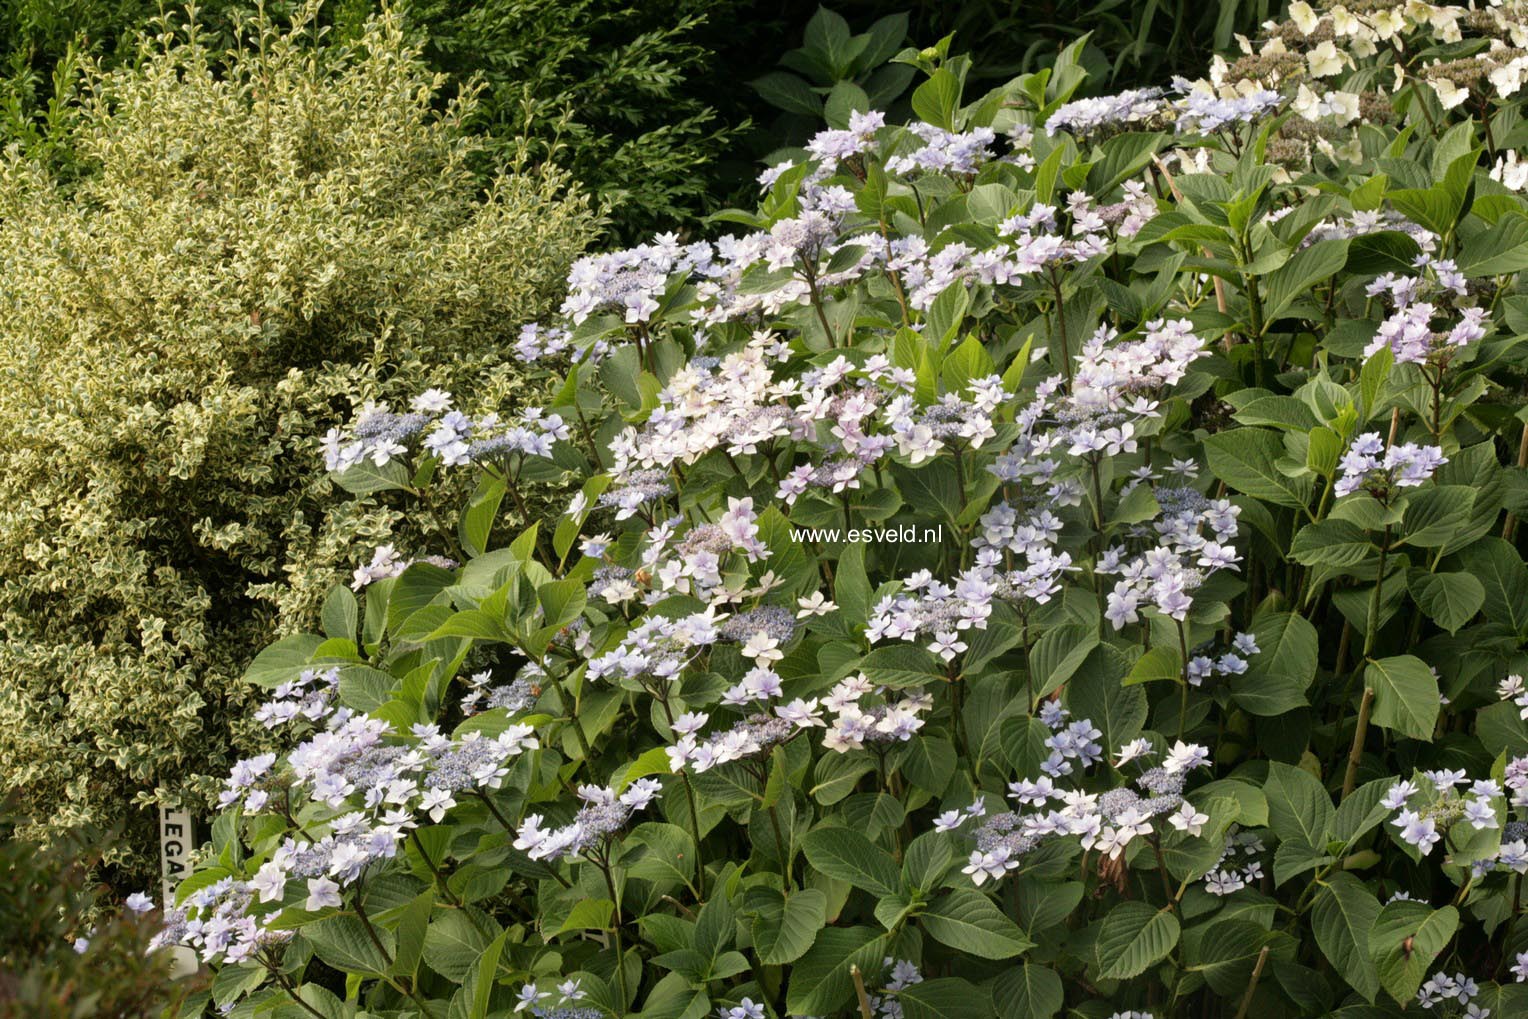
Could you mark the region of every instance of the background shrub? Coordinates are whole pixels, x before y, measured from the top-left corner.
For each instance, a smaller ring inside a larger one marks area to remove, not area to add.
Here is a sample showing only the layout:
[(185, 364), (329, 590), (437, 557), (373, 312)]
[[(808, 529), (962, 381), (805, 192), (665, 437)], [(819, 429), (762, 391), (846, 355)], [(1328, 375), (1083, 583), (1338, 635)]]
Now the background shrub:
[[(215, 53), (189, 28), (161, 37), (126, 71), (88, 70), (69, 143), (84, 171), (72, 187), (13, 151), (0, 167), (0, 669), (0, 784), (24, 791), (24, 807), (49, 830), (98, 817), (121, 818), (127, 801), (145, 802), (156, 787), (223, 770), (253, 736), (229, 729), (246, 696), (236, 681), (253, 646), (310, 618), (356, 542), (394, 532), (396, 514), (370, 500), (338, 506), (309, 469), (320, 435), (362, 403), (482, 376), (501, 397), (515, 382), (506, 358), (522, 320), (533, 316), (595, 224), (586, 202), (562, 197), (562, 177), (529, 171), (498, 178), (483, 199), (470, 163), (479, 147), (461, 126), (473, 109), (469, 96), (435, 110), (439, 85), (391, 15), (369, 22), (354, 43), (323, 43), (304, 18), (287, 34), (260, 23), (237, 52)], [(129, 847), (146, 845), (147, 813), (133, 830)]]
[[(534, 157), (553, 159), (610, 208), (614, 232), (629, 238), (694, 222), (756, 173), (748, 157), (752, 147), (739, 143), (761, 101), (741, 83), (764, 72), (796, 34), (812, 7), (803, 4), (800, 11), (744, 0), (685, 0), (681, 2), (569, 0), (423, 0), (402, 9), (427, 65), (448, 75), (438, 101), (476, 83), (483, 87), (468, 126), (484, 143), (473, 166), (485, 181), (529, 139)], [(15, 140), (69, 172), (75, 168), (67, 127), (78, 54), (91, 52), (110, 66), (132, 61), (136, 33), (152, 28), (163, 6), (155, 0), (86, 0), (66, 5), (28, 0), (0, 0), (0, 138)], [(341, 39), (352, 39), (383, 5), (367, 0), (338, 0), (311, 14)], [(255, 8), (244, 0), (211, 0), (199, 7), (199, 18), (211, 38), (231, 42), (235, 21)], [(280, 20), (303, 6), (274, 2), (265, 7)]]
[(58, 845), (43, 851), (28, 842), (12, 838), (16, 819), (7, 812), (11, 804), (0, 801), (0, 916), (6, 920), (0, 927), (0, 1017), (27, 1016), (39, 1019), (90, 1019), (100, 1016), (128, 1019), (157, 1016), (193, 988), (190, 983), (169, 984), (169, 954), (144, 952), (159, 913), (127, 911), (110, 918), (93, 916), (102, 887), (91, 882), (90, 872), (99, 855), (100, 833), (86, 830), (71, 831)]

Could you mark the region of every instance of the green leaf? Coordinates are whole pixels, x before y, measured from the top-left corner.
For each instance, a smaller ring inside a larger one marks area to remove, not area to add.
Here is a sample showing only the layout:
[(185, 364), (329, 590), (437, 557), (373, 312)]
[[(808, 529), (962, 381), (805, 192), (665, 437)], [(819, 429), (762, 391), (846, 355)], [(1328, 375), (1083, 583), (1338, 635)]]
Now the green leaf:
[(1365, 530), (1346, 520), (1329, 518), (1305, 526), (1296, 533), (1291, 546), (1291, 557), (1303, 565), (1351, 566), (1361, 562), (1377, 550)]
[(377, 467), (371, 460), (364, 460), (339, 473), (331, 473), (330, 477), (344, 490), (354, 495), (366, 495), (384, 491), (409, 489), (409, 473), (404, 463), (393, 458), (385, 466)]
[(389, 597), (388, 606), (388, 629), (395, 635), (411, 616), (428, 606), (446, 601), (445, 590), (458, 580), (454, 573), (429, 563), (420, 562), (409, 566), (398, 578)]
[(325, 634), (332, 639), (355, 640), (359, 623), (359, 606), (353, 593), (344, 584), (335, 584), (329, 590), (324, 601), (321, 614), (322, 624)]
[(1401, 900), (1383, 906), (1368, 935), (1369, 955), (1375, 966), (1381, 986), (1400, 1004), (1409, 1005), (1414, 999), (1420, 985), (1432, 968), (1433, 962), (1453, 936), (1458, 924), (1458, 913), (1451, 905), (1434, 911), (1426, 902)]
[(1034, 946), (1016, 925), (981, 892), (973, 889), (954, 889), (933, 902), (920, 916), (920, 922), (930, 935), (942, 943), (963, 952), (989, 959), (1005, 959), (1018, 955)]
[(1287, 311), (1297, 299), (1308, 294), (1314, 285), (1327, 279), (1342, 269), (1347, 260), (1349, 241), (1345, 239), (1333, 239), (1318, 242), (1294, 254), (1286, 263), (1267, 275), (1265, 280), (1264, 321), (1269, 326)]
[(1216, 993), (1233, 999), (1244, 992), (1259, 954), (1272, 936), (1264, 927), (1248, 919), (1229, 918), (1191, 929), (1184, 935), (1184, 954), (1187, 972), (1200, 974)]
[(803, 79), (793, 74), (775, 70), (749, 83), (766, 102), (789, 113), (802, 114), (815, 120), (821, 117), (823, 110), (822, 100)]
[(461, 910), (446, 910), (435, 918), (426, 929), (423, 952), (424, 961), (433, 970), (455, 983), (462, 983), (471, 969), (495, 935), (487, 935)]
[(1035, 682), (1034, 697), (1042, 698), (1066, 683), (1100, 643), (1097, 626), (1077, 623), (1061, 625), (1047, 630), (1032, 647), (1029, 659)]
[(1140, 686), (1121, 686), (1126, 669), (1126, 661), (1116, 648), (1100, 644), (1089, 656), (1084, 665), (1069, 683), (1064, 697), (1075, 718), (1090, 718), (1104, 734), (1104, 745), (1117, 747), (1135, 738), (1145, 725), (1148, 709), (1146, 691)]
[(900, 872), (892, 857), (860, 833), (844, 827), (821, 827), (809, 832), (802, 840), (803, 850), (812, 866), (828, 876), (847, 881), (852, 885), (878, 896), (890, 896), (900, 892)]
[(478, 487), (463, 512), (458, 524), (458, 535), (463, 548), (469, 556), (479, 556), (488, 550), (488, 542), (493, 523), (507, 490), (504, 479), (485, 474), (479, 480)]
[(1416, 492), (1409, 497), (1404, 516), (1402, 543), (1415, 547), (1434, 548), (1446, 545), (1462, 527), (1468, 524), (1476, 490), (1466, 485), (1435, 485)]
[(1335, 970), (1363, 997), (1372, 1002), (1380, 989), (1378, 973), (1369, 952), (1369, 934), (1382, 910), (1378, 900), (1354, 875), (1339, 871), (1324, 883), (1312, 903), (1312, 925), (1317, 943)]
[(941, 368), (941, 377), (946, 393), (961, 393), (967, 389), (972, 379), (982, 378), (994, 374), (995, 366), (984, 345), (975, 333), (971, 333), (944, 358)]
[(866, 574), (865, 561), (865, 543), (855, 542), (846, 545), (834, 570), (834, 600), (842, 614), (844, 621), (852, 626), (864, 626), (868, 620), (873, 590)]
[(1064, 1003), (1064, 990), (1060, 976), (1053, 970), (1043, 966), (1025, 963), (1015, 967), (1006, 968), (997, 978), (994, 984), (994, 999), (998, 1007), (998, 1015), (1004, 1019), (1052, 1019), (1061, 1009)]
[(1335, 812), (1330, 795), (1318, 780), (1307, 771), (1279, 762), (1270, 762), (1264, 790), (1268, 801), (1269, 824), (1282, 840), (1297, 839), (1314, 848), (1324, 848)]
[[(554, 531), (553, 548), (559, 559), (566, 559), (583, 525), (579, 516), (564, 515), (560, 518)], [(611, 478), (609, 474), (599, 474), (585, 482), (581, 490), (582, 495), (589, 506), (594, 506), (598, 497), (609, 485)]]
[(1373, 419), (1379, 407), (1379, 400), (1394, 364), (1394, 353), (1388, 345), (1380, 348), (1364, 362), (1360, 375), (1360, 393), (1362, 404), (1363, 421)]
[(1317, 667), (1318, 639), (1315, 628), (1300, 615), (1286, 612), (1264, 612), (1255, 617), (1251, 629), (1259, 648), (1259, 654), (1247, 656), (1247, 672), (1231, 677), (1230, 684), (1233, 697), (1238, 705), (1252, 714), (1270, 717), (1307, 705), (1306, 691), (1315, 677)]
[(690, 834), (678, 825), (660, 822), (646, 822), (635, 827), (626, 838), (626, 843), (645, 847), (639, 855), (623, 857), (621, 864), (629, 877), (659, 882), (688, 883), (694, 871), (695, 848)]
[(1492, 227), (1473, 237), (1462, 246), (1457, 259), (1458, 268), (1467, 277), (1503, 276), (1517, 273), (1528, 268), (1528, 218), (1519, 213), (1503, 215)]
[(322, 637), (312, 634), (296, 634), (281, 639), (262, 650), (254, 659), (246, 670), (243, 677), (245, 681), (263, 687), (273, 687), (297, 678), (300, 673), (311, 666), (313, 652), (325, 641)]
[(1330, 835), (1333, 840), (1349, 844), (1388, 818), (1392, 812), (1380, 804), (1394, 782), (1392, 778), (1380, 778), (1364, 784), (1345, 797), (1339, 805), (1333, 823)]
[(965, 980), (948, 977), (939, 977), (912, 984), (896, 992), (896, 999), (901, 1005), (904, 1019), (989, 1019), (992, 1015), (992, 1003), (989, 993)]
[(1138, 976), (1151, 966), (1167, 956), (1178, 942), (1180, 931), (1179, 922), (1170, 909), (1157, 909), (1143, 902), (1129, 901), (1117, 904), (1100, 924), (1096, 947), (1099, 963), (1099, 978), (1123, 980)]
[(1416, 739), (1431, 740), (1440, 708), (1438, 682), (1431, 669), (1416, 656), (1404, 655), (1370, 662), (1365, 671), (1365, 685), (1375, 691), (1372, 720), (1376, 725)]
[(1161, 148), (1168, 136), (1160, 132), (1145, 133), (1132, 131), (1109, 138), (1099, 147), (1099, 157), (1089, 169), (1086, 191), (1097, 196), (1107, 194), (1126, 179), (1134, 176), (1150, 163), (1153, 155)]
[(872, 683), (895, 688), (920, 686), (933, 680), (943, 680), (943, 673), (935, 656), (924, 647), (905, 643), (896, 643), (873, 649), (861, 662), (860, 669)]
[(419, 894), (400, 912), (396, 925), (397, 948), (392, 969), (392, 973), (412, 976), (416, 971), (422, 955), (424, 940), (435, 903), (436, 889), (430, 888)]
[(358, 711), (372, 712), (390, 700), (400, 681), (389, 673), (363, 665), (349, 665), (341, 668), (339, 683), (339, 698), (345, 705)]
[(492, 941), (482, 954), (476, 965), (472, 986), (471, 1005), (468, 1019), (486, 1019), (491, 995), (508, 931), (503, 931)]
[(920, 892), (927, 892), (937, 887), (946, 874), (953, 859), (949, 836), (945, 832), (927, 831), (913, 839), (907, 846), (902, 863), (902, 878), (907, 886)]
[(1409, 590), (1420, 608), (1442, 628), (1452, 634), (1476, 616), (1485, 602), (1485, 589), (1479, 580), (1469, 573), (1429, 573), (1423, 570), (1414, 570), (1408, 576)]
[(1007, 718), (1001, 724), (1000, 739), (1004, 757), (1016, 775), (1022, 778), (1033, 778), (1040, 776), (1040, 765), (1048, 758), (1051, 751), (1044, 743), (1053, 733), (1039, 718), (1024, 715)]
[(576, 902), (561, 925), (552, 934), (561, 934), (573, 931), (596, 930), (608, 930), (614, 911), (614, 902), (609, 899), (582, 898)]
[(386, 973), (396, 950), (395, 938), (391, 930), (375, 928), (380, 947), (372, 940), (364, 924), (356, 916), (336, 915), (304, 925), (301, 929), (302, 935), (313, 945), (315, 954), (327, 964), (343, 972), (351, 973), (380, 974)]
[(942, 66), (914, 91), (911, 101), (913, 111), (922, 120), (948, 131), (955, 130), (954, 115), (960, 101), (961, 87), (960, 80), (948, 66)]
[(749, 888), (744, 901), (746, 910), (754, 915), (752, 926), (754, 945), (761, 961), (767, 965), (782, 965), (796, 961), (810, 949), (823, 926), (828, 900), (824, 892), (809, 888), (794, 891), (788, 896), (776, 889), (765, 887)]
[(1490, 621), (1507, 626), (1520, 636), (1528, 632), (1528, 569), (1514, 546), (1499, 538), (1492, 537), (1479, 540), (1459, 553), (1462, 567), (1480, 581), (1485, 591), (1485, 599), (1482, 609)]
[(793, 965), (787, 991), (787, 1012), (793, 1015), (825, 1015), (835, 1012), (849, 1001), (854, 991), (849, 968), (856, 965), (862, 972), (878, 969), (887, 947), (887, 937), (867, 927), (827, 927), (820, 932), (812, 948)]
[(1314, 483), (1309, 475), (1291, 479), (1278, 469), (1276, 462), (1284, 453), (1283, 441), (1277, 433), (1263, 429), (1243, 427), (1210, 435), (1203, 441), (1210, 469), (1216, 477), (1237, 491), (1279, 505), (1303, 509), (1308, 505)]
[(1157, 681), (1181, 681), (1183, 677), (1183, 664), (1179, 652), (1175, 649), (1165, 646), (1159, 645), (1146, 651), (1131, 669), (1123, 681), (1126, 686)]

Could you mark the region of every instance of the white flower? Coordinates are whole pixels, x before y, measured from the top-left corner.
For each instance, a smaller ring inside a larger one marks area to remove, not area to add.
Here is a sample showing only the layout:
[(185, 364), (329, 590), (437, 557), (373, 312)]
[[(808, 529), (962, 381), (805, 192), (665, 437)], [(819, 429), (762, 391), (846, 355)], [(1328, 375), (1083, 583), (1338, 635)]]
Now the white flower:
[(342, 901), (337, 883), (325, 877), (318, 877), (307, 880), (307, 887), (309, 894), (304, 905), (305, 911), (316, 912), (326, 907), (338, 907), (342, 905)]
[(808, 597), (798, 599), (799, 610), (796, 618), (807, 618), (813, 616), (825, 615), (835, 610), (837, 606), (834, 602), (826, 599), (819, 590)]
[(1163, 769), (1170, 774), (1185, 772), (1204, 765), (1208, 763), (1209, 752), (1206, 747), (1195, 744), (1186, 744), (1179, 739), (1163, 761)]
[(1319, 78), (1329, 77), (1340, 73), (1344, 67), (1343, 55), (1338, 51), (1331, 40), (1326, 40), (1306, 54), (1309, 71), (1312, 77)]
[(419, 806), (420, 811), (428, 812), (432, 820), (438, 823), (442, 820), (447, 810), (456, 805), (456, 801), (448, 789), (432, 788), (425, 792)]
[(800, 728), (826, 725), (821, 718), (821, 709), (816, 698), (805, 700), (799, 698), (787, 704), (776, 706), (775, 712), (778, 717)]
[(1288, 15), (1303, 35), (1308, 35), (1314, 31), (1320, 20), (1310, 5), (1302, 0), (1297, 0), (1288, 7)]
[(1203, 825), (1209, 821), (1208, 815), (1197, 811), (1191, 803), (1184, 801), (1177, 810), (1169, 816), (1169, 821), (1177, 830), (1186, 832), (1190, 835), (1196, 837), (1201, 835)]
[(929, 650), (938, 655), (946, 662), (950, 662), (961, 652), (967, 649), (967, 644), (958, 639), (958, 634), (954, 631), (936, 633), (936, 640), (929, 645)]
[(144, 913), (150, 911), (154, 908), (153, 898), (142, 892), (134, 892), (125, 899), (125, 907), (135, 913)]
[[(1512, 191), (1522, 191), (1528, 183), (1528, 162), (1520, 163), (1515, 150), (1509, 150), (1500, 158), (1489, 173), (1489, 177)], [(1520, 684), (1522, 677), (1517, 677)]]
[(1511, 96), (1521, 89), (1524, 79), (1525, 63), (1522, 58), (1518, 58), (1490, 71), (1489, 79), (1500, 97), (1507, 98)]
[(1115, 765), (1117, 768), (1152, 751), (1152, 745), (1149, 739), (1143, 738), (1138, 738), (1120, 747)]
[(250, 882), (250, 887), (259, 893), (259, 901), (264, 902), (278, 901), (282, 898), (287, 880), (287, 875), (284, 866), (274, 861), (263, 864)]
[(778, 650), (779, 641), (761, 631), (754, 634), (741, 649), (741, 655), (762, 663), (767, 663), (783, 659), (784, 653)]
[(1460, 105), (1469, 98), (1469, 90), (1442, 78), (1427, 78), (1427, 82), (1434, 90), (1443, 109), (1450, 110)]
[(411, 403), (412, 410), (422, 413), (442, 413), (451, 406), (452, 398), (450, 393), (438, 389), (432, 388), (414, 397)]
[(960, 810), (950, 810), (942, 813), (934, 819), (933, 825), (935, 832), (945, 832), (957, 829), (966, 819)]
[(524, 984), (517, 994), (517, 1003), (513, 1010), (519, 1012), (528, 1007), (533, 1007), (541, 1000), (551, 996), (545, 992), (539, 992), (534, 984)]

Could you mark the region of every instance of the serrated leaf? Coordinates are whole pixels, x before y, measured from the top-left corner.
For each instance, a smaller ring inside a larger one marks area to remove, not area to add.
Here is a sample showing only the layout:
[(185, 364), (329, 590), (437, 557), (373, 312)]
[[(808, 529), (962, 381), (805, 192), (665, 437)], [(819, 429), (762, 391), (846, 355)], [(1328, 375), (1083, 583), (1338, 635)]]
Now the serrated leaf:
[(1349, 521), (1330, 518), (1303, 526), (1296, 534), (1291, 545), (1290, 557), (1305, 565), (1349, 566), (1359, 563), (1377, 551), (1367, 531)]
[(1313, 484), (1311, 476), (1292, 478), (1283, 473), (1276, 464), (1284, 454), (1284, 443), (1277, 433), (1259, 428), (1243, 427), (1213, 434), (1205, 439), (1204, 446), (1210, 468), (1215, 477), (1237, 491), (1278, 505), (1304, 509), (1310, 500)]
[(1126, 686), (1159, 681), (1181, 681), (1183, 677), (1183, 665), (1180, 654), (1176, 649), (1160, 645), (1148, 650), (1138, 659), (1123, 681)]
[(1453, 936), (1458, 924), (1458, 912), (1450, 905), (1434, 911), (1426, 902), (1401, 900), (1389, 903), (1382, 908), (1368, 934), (1368, 949), (1381, 985), (1398, 1003), (1406, 1005), (1412, 1002), (1422, 982), (1431, 971), (1433, 962)]
[(1270, 762), (1264, 790), (1268, 802), (1269, 824), (1281, 839), (1297, 839), (1314, 848), (1324, 847), (1335, 812), (1330, 796), (1318, 780), (1307, 771), (1279, 762)]
[(867, 927), (827, 927), (820, 932), (812, 948), (793, 965), (787, 992), (786, 1008), (791, 1015), (824, 1015), (833, 1013), (850, 1001), (853, 991), (850, 968), (857, 965), (863, 972), (878, 967), (885, 953), (887, 938)]
[(932, 937), (944, 944), (970, 954), (990, 959), (1006, 959), (1020, 954), (1033, 946), (1016, 924), (1006, 916), (982, 892), (972, 889), (954, 889), (933, 902), (919, 917), (920, 923)]
[(745, 907), (754, 914), (752, 929), (755, 948), (761, 961), (767, 965), (781, 965), (794, 962), (810, 949), (823, 926), (828, 899), (822, 891), (808, 888), (795, 891), (788, 896), (776, 889), (759, 887), (750, 889), (745, 900)]
[(1353, 875), (1339, 871), (1323, 884), (1312, 904), (1312, 926), (1317, 943), (1338, 974), (1363, 997), (1372, 1002), (1380, 989), (1378, 973), (1369, 952), (1369, 933), (1382, 910), (1378, 899)]
[(1157, 909), (1143, 902), (1127, 901), (1118, 904), (1106, 915), (1100, 926), (1096, 947), (1099, 963), (1099, 978), (1104, 979), (1128, 979), (1138, 976), (1151, 966), (1167, 956), (1178, 942), (1180, 931), (1178, 920), (1169, 909)]
[(842, 827), (821, 827), (807, 833), (802, 842), (803, 850), (812, 866), (828, 876), (843, 880), (874, 895), (894, 896), (900, 889), (900, 871), (889, 854), (858, 832)]
[(1407, 655), (1387, 658), (1368, 663), (1364, 676), (1365, 685), (1375, 691), (1372, 718), (1374, 724), (1401, 734), (1423, 740), (1431, 740), (1440, 708), (1438, 682), (1431, 669), (1416, 656)]
[(300, 932), (313, 946), (315, 954), (326, 963), (343, 972), (374, 974), (386, 973), (396, 950), (396, 943), (392, 931), (382, 928), (375, 928), (380, 946), (373, 941), (366, 928), (356, 916), (336, 915), (304, 925)]
[(1299, 614), (1284, 612), (1264, 612), (1255, 617), (1250, 631), (1255, 637), (1260, 652), (1246, 657), (1247, 671), (1229, 678), (1232, 695), (1238, 705), (1252, 714), (1270, 717), (1307, 705), (1306, 693), (1317, 672), (1318, 640), (1315, 628)]
[(1485, 602), (1485, 589), (1479, 580), (1469, 573), (1428, 573), (1424, 571), (1413, 571), (1408, 577), (1408, 587), (1419, 607), (1442, 628), (1452, 634), (1476, 616)]
[(987, 992), (965, 980), (948, 977), (941, 977), (914, 983), (895, 993), (905, 1019), (988, 1019), (992, 1014), (992, 1003)]
[(1051, 1019), (1061, 1010), (1065, 999), (1064, 990), (1060, 976), (1053, 969), (1028, 963), (1005, 969), (994, 982), (994, 999), (1001, 1019)]

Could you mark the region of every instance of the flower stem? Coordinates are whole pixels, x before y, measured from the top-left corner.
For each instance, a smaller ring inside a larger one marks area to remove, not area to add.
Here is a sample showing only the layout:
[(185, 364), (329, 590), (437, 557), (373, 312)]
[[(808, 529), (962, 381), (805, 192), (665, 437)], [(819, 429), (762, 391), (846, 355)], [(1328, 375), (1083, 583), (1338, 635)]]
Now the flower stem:
[(1355, 731), (1347, 762), (1342, 792), (1343, 800), (1355, 789), (1358, 769), (1365, 740), (1374, 698), (1374, 687), (1365, 686), (1355, 726)]

